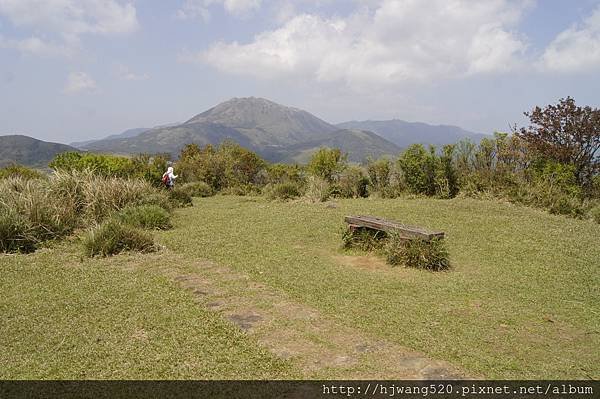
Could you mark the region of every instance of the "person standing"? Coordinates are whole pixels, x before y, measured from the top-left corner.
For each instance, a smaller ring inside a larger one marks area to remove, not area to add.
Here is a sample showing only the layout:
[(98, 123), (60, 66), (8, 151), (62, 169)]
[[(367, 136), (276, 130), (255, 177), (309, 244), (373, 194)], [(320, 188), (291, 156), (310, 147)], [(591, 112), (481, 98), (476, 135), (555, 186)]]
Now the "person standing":
[(167, 171), (163, 174), (162, 179), (163, 182), (168, 189), (173, 189), (175, 180), (175, 179), (179, 176), (174, 174), (174, 170), (173, 167), (168, 167)]

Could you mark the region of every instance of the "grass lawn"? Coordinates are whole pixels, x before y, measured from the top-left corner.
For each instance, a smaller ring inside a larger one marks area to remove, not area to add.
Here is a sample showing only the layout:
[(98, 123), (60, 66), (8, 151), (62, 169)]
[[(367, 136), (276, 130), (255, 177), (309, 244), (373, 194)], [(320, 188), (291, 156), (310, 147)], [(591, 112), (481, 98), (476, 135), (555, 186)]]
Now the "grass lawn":
[[(176, 229), (160, 234), (160, 240), (170, 249), (187, 257), (210, 259), (240, 272), (326, 314), (342, 324), (448, 361), (487, 378), (600, 378), (600, 225), (548, 214), (538, 210), (496, 202), (460, 199), (341, 200), (334, 209), (323, 204), (289, 203), (270, 203), (260, 198), (219, 196), (195, 201), (195, 207), (177, 211)], [(344, 254), (340, 249), (343, 218), (347, 214), (371, 214), (444, 231), (453, 267), (451, 271), (438, 273), (386, 266), (360, 254)]]
[[(209, 310), (160, 269), (165, 265), (182, 270), (197, 261), (208, 260), (239, 273), (294, 303), (315, 309), (336, 325), (425, 353), (432, 358), (446, 360), (475, 375), (490, 378), (600, 379), (600, 225), (548, 214), (541, 211), (503, 203), (460, 199), (341, 200), (336, 207), (320, 204), (268, 202), (256, 197), (220, 196), (195, 200), (195, 207), (176, 210), (173, 230), (155, 233), (158, 241), (168, 248), (156, 254), (121, 255), (106, 259), (82, 259), (79, 242), (64, 242), (28, 255), (0, 255), (0, 379), (125, 379), (298, 378), (304, 376), (293, 362), (278, 358), (215, 311)], [(340, 249), (343, 216), (347, 214), (370, 214), (444, 231), (453, 269), (440, 273), (386, 266), (380, 259), (357, 252), (344, 252)], [(231, 280), (230, 290), (241, 299), (250, 292), (238, 292), (234, 285), (249, 282)], [(223, 274), (219, 284), (230, 284)]]
[(0, 255), (0, 313), (2, 317), (0, 327), (0, 379), (220, 379), (279, 378), (295, 374), (288, 364), (276, 358), (217, 315), (197, 306), (190, 295), (165, 278), (150, 271), (158, 260), (156, 255), (124, 255), (102, 260), (80, 260), (81, 248), (66, 243), (53, 249), (41, 250), (31, 255)]

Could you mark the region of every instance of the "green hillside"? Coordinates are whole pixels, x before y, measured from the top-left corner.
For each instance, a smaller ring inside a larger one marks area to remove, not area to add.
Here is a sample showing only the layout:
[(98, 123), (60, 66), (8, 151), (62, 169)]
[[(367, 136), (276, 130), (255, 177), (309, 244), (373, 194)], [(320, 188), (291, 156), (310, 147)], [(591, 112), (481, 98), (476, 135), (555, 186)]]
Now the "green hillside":
[(71, 146), (62, 144), (42, 141), (23, 135), (7, 135), (5, 136), (0, 136), (0, 167), (2, 167), (15, 163), (32, 167), (45, 168), (48, 164), (57, 154), (70, 151), (79, 151)]

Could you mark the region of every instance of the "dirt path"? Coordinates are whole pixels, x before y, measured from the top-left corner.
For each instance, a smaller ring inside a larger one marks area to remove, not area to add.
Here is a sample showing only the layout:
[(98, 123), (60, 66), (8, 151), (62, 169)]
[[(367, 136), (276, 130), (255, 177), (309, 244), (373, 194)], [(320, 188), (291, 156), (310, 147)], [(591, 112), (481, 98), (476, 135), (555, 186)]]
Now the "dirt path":
[(371, 337), (355, 329), (340, 325), (321, 314), (318, 310), (295, 302), (264, 285), (251, 281), (249, 277), (209, 261), (199, 261), (192, 263), (184, 259), (158, 263), (169, 266), (160, 267), (160, 273), (167, 276), (192, 293), (199, 304), (221, 314), (278, 356), (290, 360), (305, 373), (307, 378), (348, 379), (444, 379), (467, 378), (466, 374), (447, 362), (429, 359), (425, 355), (389, 342)]

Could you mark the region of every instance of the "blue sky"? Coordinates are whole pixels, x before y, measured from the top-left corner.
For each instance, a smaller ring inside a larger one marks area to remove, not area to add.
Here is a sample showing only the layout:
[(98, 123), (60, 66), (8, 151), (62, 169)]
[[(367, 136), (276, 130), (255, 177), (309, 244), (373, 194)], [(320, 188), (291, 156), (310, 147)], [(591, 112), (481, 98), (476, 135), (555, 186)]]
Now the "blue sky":
[(600, 0), (478, 0), (277, 0), (0, 0), (0, 134), (24, 134), (46, 140), (66, 142), (97, 138), (135, 127), (148, 127), (185, 120), (231, 97), (257, 96), (306, 110), (328, 121), (396, 118), (438, 124), (452, 124), (483, 133), (509, 129), (509, 125), (526, 123), (522, 113), (537, 105), (551, 104), (570, 94), (580, 105), (600, 106)]

